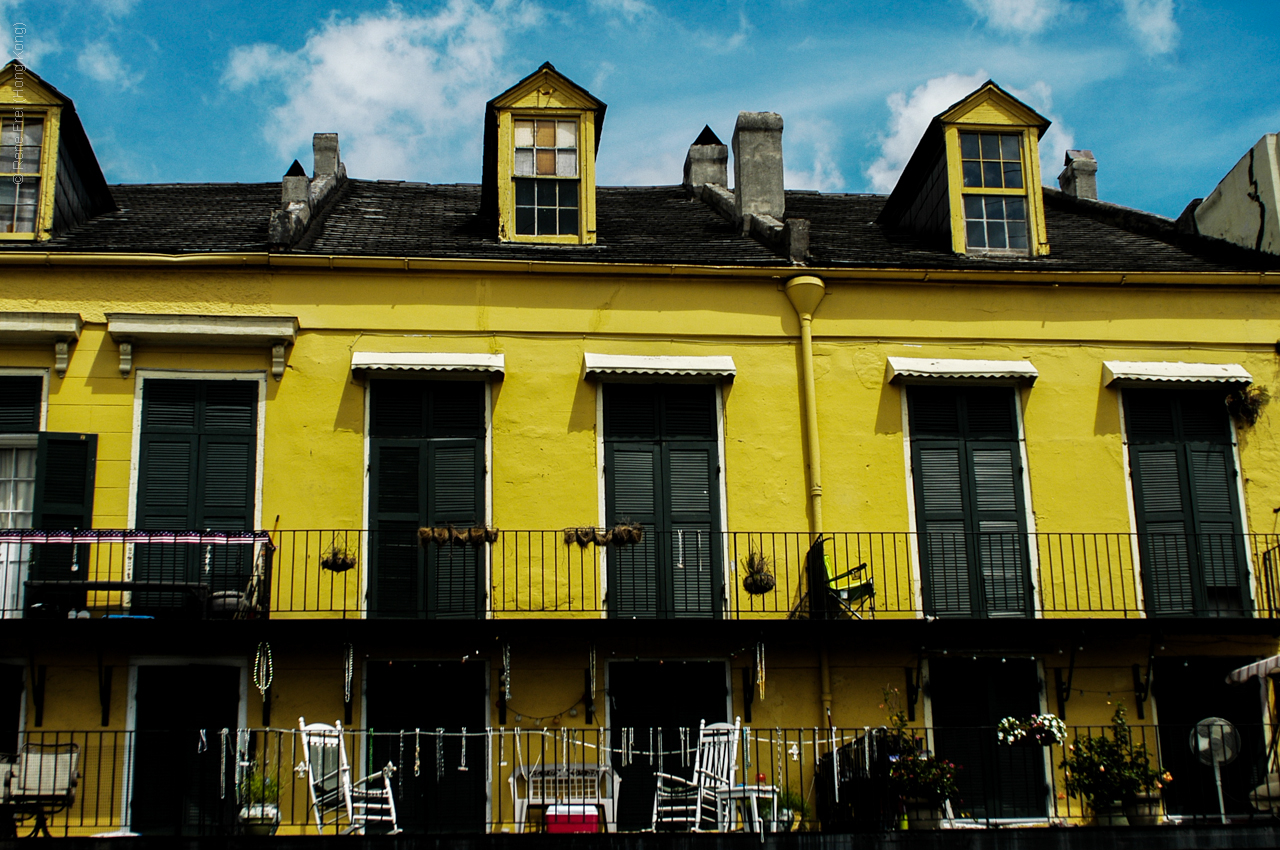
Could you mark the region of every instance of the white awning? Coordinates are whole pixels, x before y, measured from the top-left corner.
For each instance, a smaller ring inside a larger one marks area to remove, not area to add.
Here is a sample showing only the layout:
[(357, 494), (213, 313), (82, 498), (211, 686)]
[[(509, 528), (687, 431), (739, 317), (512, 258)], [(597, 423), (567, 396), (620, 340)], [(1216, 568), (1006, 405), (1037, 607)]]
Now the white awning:
[(1201, 383), (1251, 383), (1252, 375), (1239, 364), (1219, 364), (1168, 362), (1105, 361), (1103, 365), (1103, 383), (1108, 386), (1145, 385), (1162, 382)]
[(351, 368), (353, 372), (473, 372), (491, 374), (501, 378), (505, 368), (504, 354), (451, 353), (439, 352), (353, 352)]
[(650, 376), (674, 378), (718, 378), (732, 380), (737, 373), (732, 356), (650, 356), (601, 354), (584, 352), (584, 375), (590, 377), (627, 375), (634, 376)]
[(1269, 676), (1280, 672), (1280, 655), (1276, 655), (1234, 670), (1226, 678), (1227, 684), (1240, 684), (1246, 682), (1254, 676), (1263, 677)]
[(889, 382), (924, 380), (977, 380), (1034, 383), (1039, 373), (1030, 361), (1017, 361), (888, 357)]

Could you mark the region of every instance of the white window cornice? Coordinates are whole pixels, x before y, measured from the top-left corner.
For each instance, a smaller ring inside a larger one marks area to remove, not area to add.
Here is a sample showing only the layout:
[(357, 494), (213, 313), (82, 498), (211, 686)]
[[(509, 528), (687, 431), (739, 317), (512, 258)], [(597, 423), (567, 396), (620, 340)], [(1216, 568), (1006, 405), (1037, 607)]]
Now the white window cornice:
[(1038, 377), (1038, 372), (1030, 361), (1020, 360), (1009, 361), (997, 360), (888, 357), (888, 379), (890, 383), (972, 381), (1033, 384)]
[(464, 372), (488, 374), (501, 380), (505, 371), (505, 354), (434, 352), (354, 352), (352, 356), (351, 371), (356, 374), (411, 372), (437, 373)]
[(127, 377), (132, 369), (133, 346), (138, 343), (184, 346), (215, 346), (270, 347), (272, 356), (271, 373), (277, 381), (282, 378), (285, 366), (284, 349), (296, 341), (299, 326), (297, 317), (257, 316), (223, 316), (167, 314), (108, 313), (106, 317), (108, 334), (120, 347), (120, 372)]
[(60, 378), (64, 377), (69, 364), (70, 346), (79, 340), (83, 324), (82, 317), (77, 313), (23, 312), (0, 312), (0, 344), (32, 345), (53, 344), (55, 354), (55, 370)]
[(1239, 363), (1218, 364), (1154, 361), (1104, 361), (1103, 366), (1103, 382), (1105, 386), (1148, 386), (1165, 383), (1185, 383), (1247, 384), (1253, 381), (1252, 375)]
[(586, 352), (584, 356), (583, 373), (586, 378), (648, 377), (684, 379), (715, 378), (732, 381), (736, 375), (736, 367), (732, 357), (727, 355), (705, 356), (653, 356), (601, 354)]

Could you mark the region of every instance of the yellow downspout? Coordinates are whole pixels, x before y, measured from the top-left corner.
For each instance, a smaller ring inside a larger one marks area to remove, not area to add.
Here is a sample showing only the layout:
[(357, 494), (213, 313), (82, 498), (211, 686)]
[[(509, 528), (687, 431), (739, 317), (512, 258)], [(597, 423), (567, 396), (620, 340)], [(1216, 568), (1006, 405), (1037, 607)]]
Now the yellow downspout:
[[(825, 294), (825, 285), (820, 278), (810, 275), (800, 275), (788, 281), (783, 288), (799, 319), (801, 336), (801, 361), (806, 439), (806, 462), (809, 474), (809, 519), (811, 538), (815, 541), (823, 532), (821, 472), (821, 458), (819, 441), (817, 404), (812, 345), (812, 318)], [(819, 646), (820, 680), (823, 719), (828, 725), (832, 725), (832, 693), (828, 648), (823, 644)]]

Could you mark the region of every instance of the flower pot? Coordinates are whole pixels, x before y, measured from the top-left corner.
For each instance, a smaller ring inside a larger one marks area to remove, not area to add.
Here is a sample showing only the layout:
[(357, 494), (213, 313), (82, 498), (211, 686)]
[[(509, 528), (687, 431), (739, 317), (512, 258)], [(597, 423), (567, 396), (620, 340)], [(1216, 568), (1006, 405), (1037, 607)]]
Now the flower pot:
[(1092, 808), (1097, 826), (1110, 827), (1129, 826), (1122, 804), (1117, 801), (1109, 803), (1093, 803)]
[(1159, 824), (1161, 820), (1161, 798), (1158, 794), (1141, 794), (1124, 804), (1123, 811), (1130, 825), (1137, 826), (1154, 826)]
[(908, 798), (903, 800), (908, 830), (934, 830), (939, 829), (943, 815), (942, 809), (932, 801), (921, 798)]
[(1267, 776), (1265, 781), (1256, 787), (1250, 795), (1250, 802), (1260, 812), (1273, 812), (1280, 811), (1280, 774), (1272, 773)]
[(752, 572), (743, 577), (743, 587), (749, 594), (756, 595), (767, 593), (775, 588), (776, 580), (772, 573), (765, 572)]
[(280, 823), (280, 814), (278, 804), (251, 804), (241, 809), (239, 813), (239, 819), (244, 835), (274, 835)]

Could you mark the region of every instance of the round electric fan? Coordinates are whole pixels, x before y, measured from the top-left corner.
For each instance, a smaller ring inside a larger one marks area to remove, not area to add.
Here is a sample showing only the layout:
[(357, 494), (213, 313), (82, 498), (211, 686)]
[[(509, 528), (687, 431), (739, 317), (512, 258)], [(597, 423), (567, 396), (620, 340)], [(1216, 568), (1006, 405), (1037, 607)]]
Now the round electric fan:
[(1221, 823), (1226, 823), (1225, 809), (1221, 776), (1221, 766), (1233, 762), (1240, 751), (1240, 736), (1233, 724), (1221, 717), (1209, 717), (1200, 721), (1193, 727), (1189, 738), (1190, 748), (1204, 765), (1212, 765), (1217, 791)]

